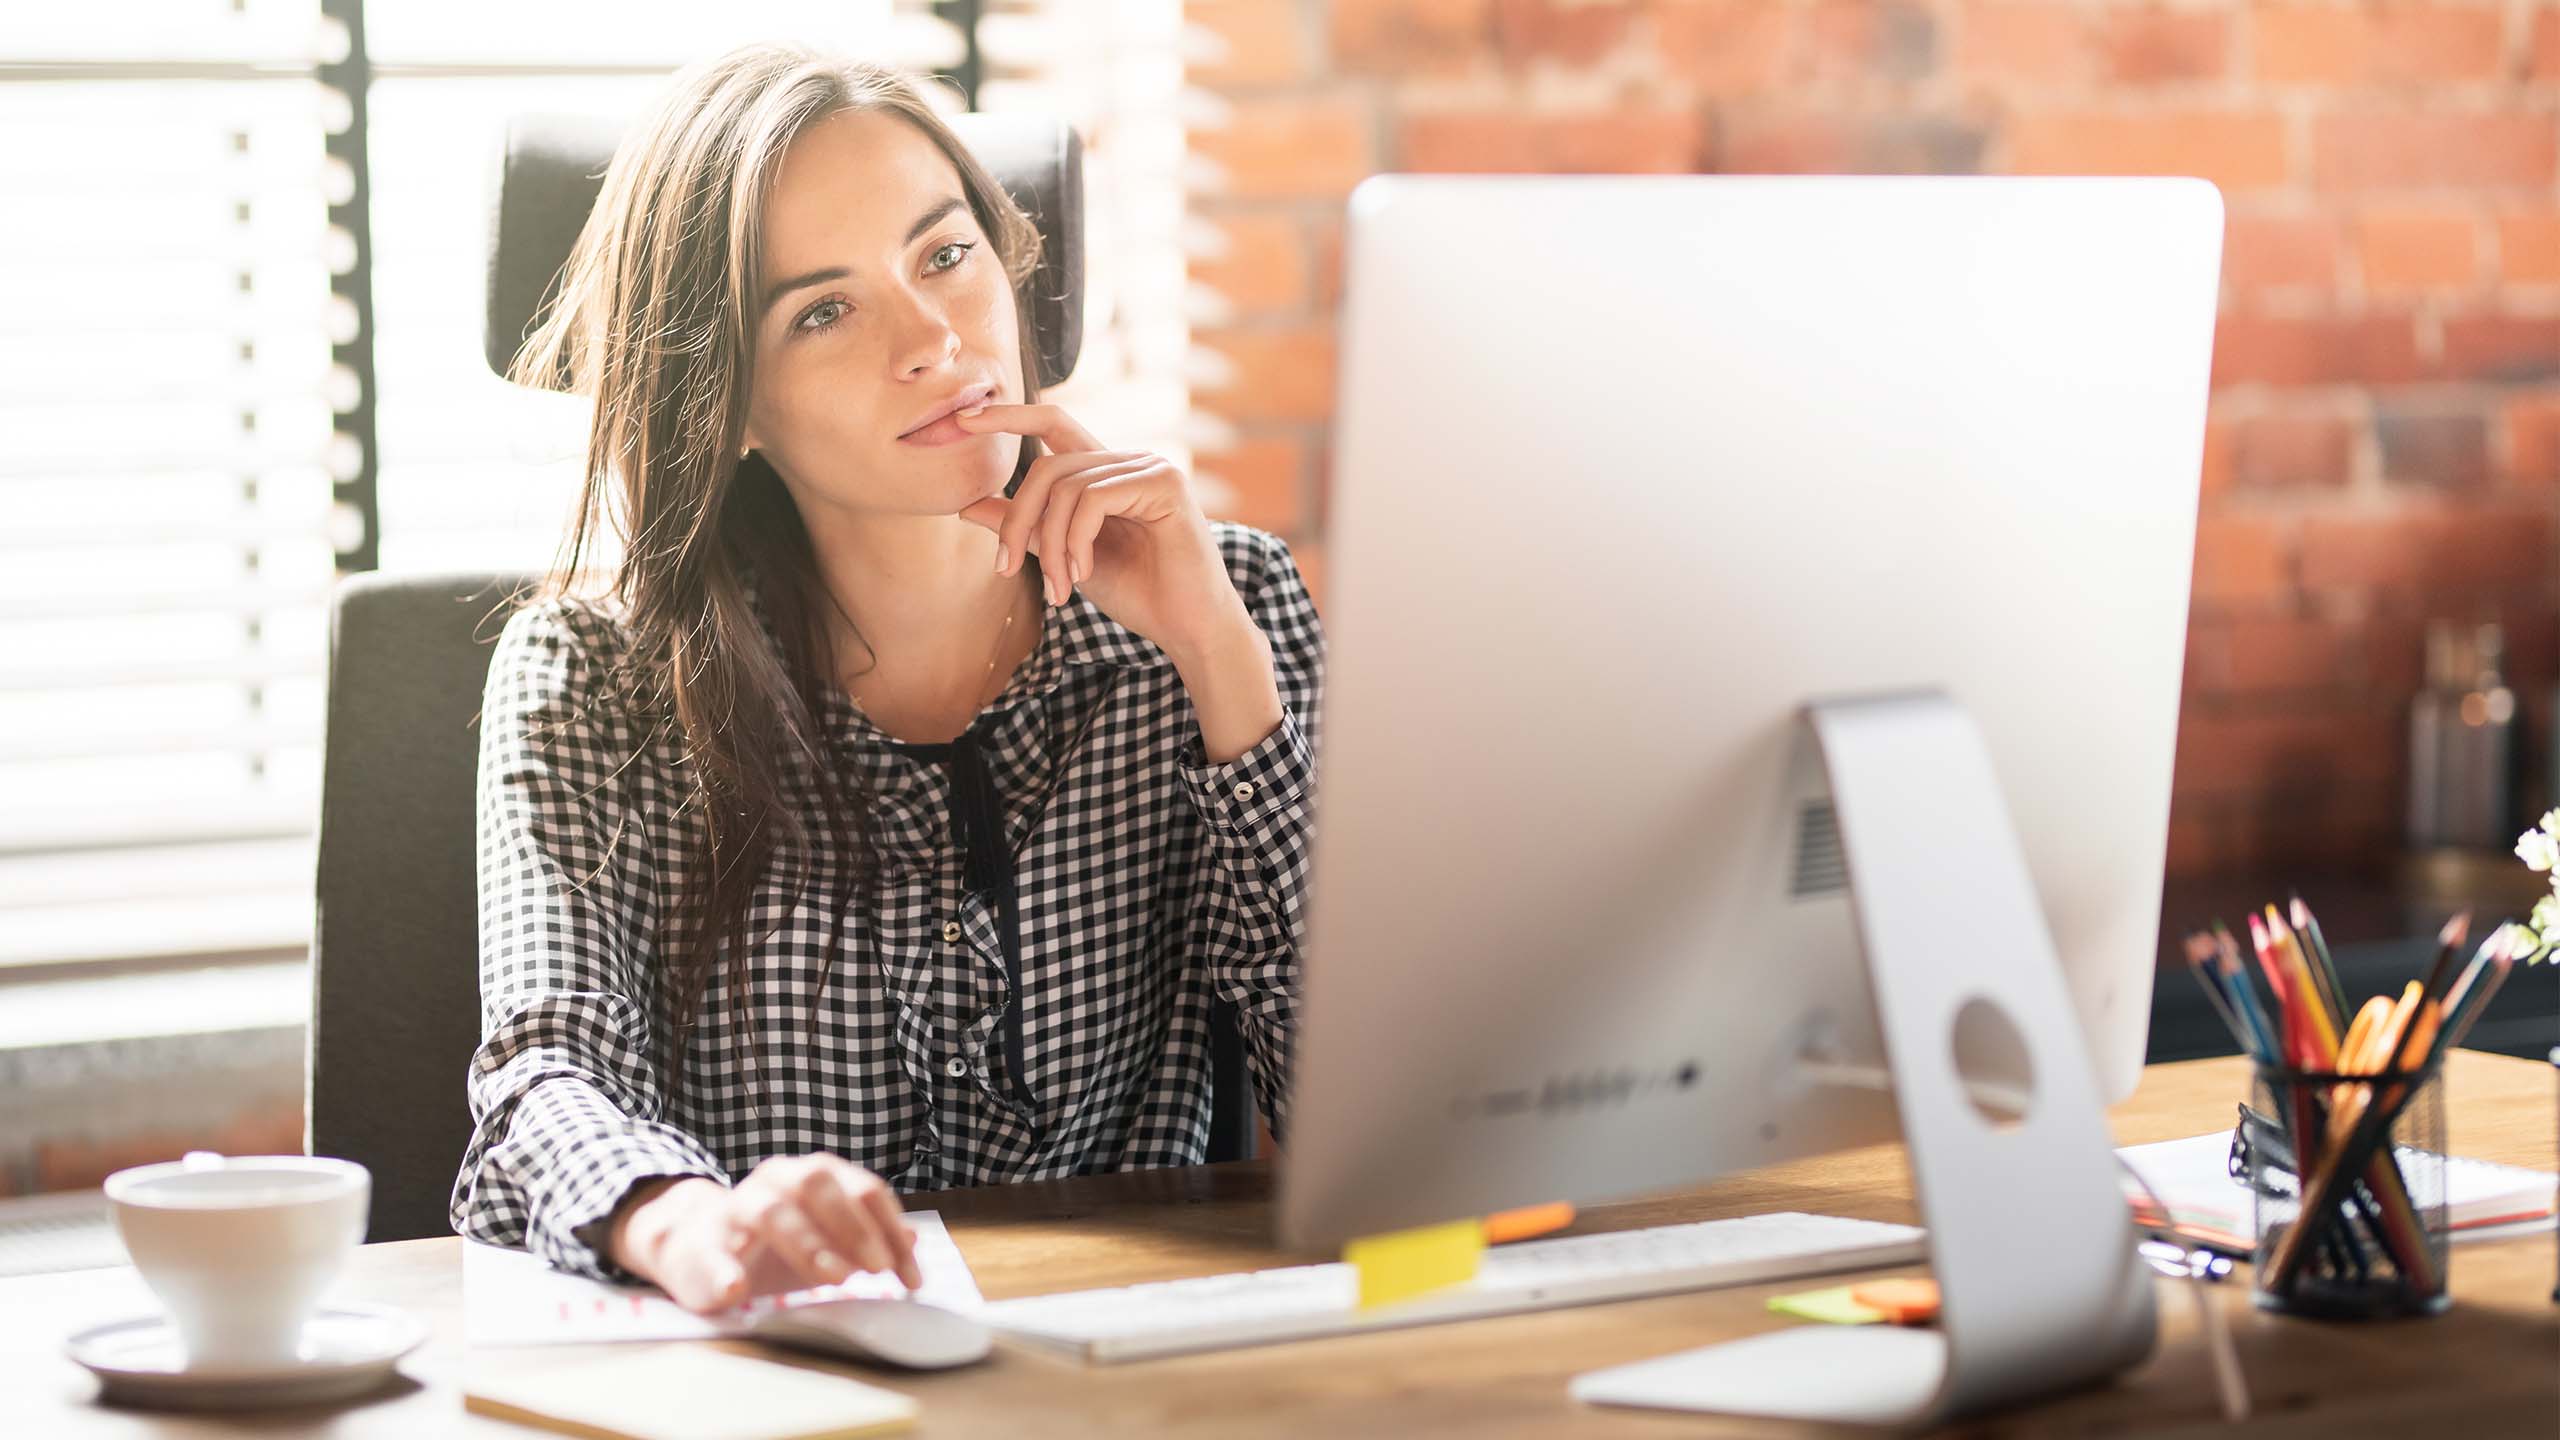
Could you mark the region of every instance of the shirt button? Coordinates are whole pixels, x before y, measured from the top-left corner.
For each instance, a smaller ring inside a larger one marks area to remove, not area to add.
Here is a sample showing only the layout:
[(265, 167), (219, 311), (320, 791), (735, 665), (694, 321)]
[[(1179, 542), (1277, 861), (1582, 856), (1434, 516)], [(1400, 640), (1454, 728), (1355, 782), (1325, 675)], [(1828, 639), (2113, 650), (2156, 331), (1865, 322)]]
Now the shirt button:
[(1233, 794), (1237, 801), (1247, 801), (1251, 799), (1255, 788), (1252, 782), (1241, 782), (1235, 786)]
[(956, 942), (962, 937), (962, 928), (957, 921), (947, 921), (942, 930), (942, 939), (947, 942)]
[(965, 1059), (955, 1056), (946, 1063), (946, 1073), (950, 1076), (956, 1078), (964, 1078), (968, 1073), (968, 1064)]

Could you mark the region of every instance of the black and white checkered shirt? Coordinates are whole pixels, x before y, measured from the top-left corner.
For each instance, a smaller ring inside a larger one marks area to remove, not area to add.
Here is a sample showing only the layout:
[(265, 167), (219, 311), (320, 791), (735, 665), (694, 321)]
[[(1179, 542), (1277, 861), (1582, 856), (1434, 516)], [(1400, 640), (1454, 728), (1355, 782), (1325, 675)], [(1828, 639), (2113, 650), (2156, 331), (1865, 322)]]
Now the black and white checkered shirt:
[[(482, 1038), (467, 1077), (474, 1127), (450, 1203), (456, 1231), (595, 1277), (628, 1278), (590, 1242), (630, 1185), (654, 1175), (701, 1175), (733, 1184), (766, 1157), (825, 1150), (867, 1166), (902, 1192), (1199, 1162), (1210, 1120), (1208, 1020), (1213, 998), (1235, 1005), (1265, 1120), (1283, 1131), (1323, 665), (1321, 623), (1286, 543), (1264, 531), (1212, 523), (1235, 586), (1271, 642), (1284, 711), (1280, 725), (1233, 762), (1209, 765), (1190, 698), (1168, 657), (1077, 594), (1046, 616), (1037, 648), (953, 748), (900, 745), (833, 689), (823, 718), (831, 759), (867, 775), (882, 879), (869, 908), (838, 906), (847, 857), (815, 854), (806, 894), (778, 855), (752, 900), (748, 1001), (761, 1061), (752, 1085), (721, 973), (705, 988), (681, 1094), (663, 1093), (653, 970), (681, 933), (671, 900), (703, 840), (678, 817), (680, 739), (596, 698), (624, 634), (599, 608), (554, 600), (519, 609), (498, 639), (485, 691), (479, 769)], [(987, 885), (991, 836), (954, 822), (966, 812), (999, 818), (1010, 871)], [(819, 972), (840, 907), (855, 930), (823, 984)], [(814, 823), (818, 795), (795, 770), (793, 800)]]

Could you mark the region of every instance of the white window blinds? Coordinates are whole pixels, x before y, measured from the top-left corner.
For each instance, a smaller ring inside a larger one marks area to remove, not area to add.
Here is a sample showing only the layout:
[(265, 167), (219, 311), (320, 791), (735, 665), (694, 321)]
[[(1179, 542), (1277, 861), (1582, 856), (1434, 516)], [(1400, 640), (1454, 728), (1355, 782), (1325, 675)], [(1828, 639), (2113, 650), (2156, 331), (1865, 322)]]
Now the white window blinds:
[(348, 318), (332, 298), (330, 268), (351, 260), (330, 225), (325, 126), (345, 119), (314, 75), (332, 40), (316, 4), (139, 0), (114, 7), (11, 7), (0, 15), (0, 187), (15, 223), (0, 228), (0, 680), (0, 967), (118, 957), (277, 951), (308, 927), (308, 836), (316, 779), (323, 606), (332, 571), (331, 398), (350, 378), (332, 369), (331, 336)]
[[(384, 569), (535, 569), (549, 561), (574, 491), (585, 428), (581, 401), (513, 390), (487, 371), (480, 340), (488, 174), (507, 114), (522, 108), (632, 115), (678, 66), (751, 40), (789, 37), (927, 72), (958, 67), (969, 47), (952, 20), (973, 7), (908, 0), (653, 0), (610, 7), (537, 0), (373, 0), (361, 20), (373, 80), (365, 98), (375, 455), (335, 429), (363, 381), (332, 347), (352, 340), (357, 317), (330, 284), (356, 267), (355, 237), (329, 218), (353, 179), (325, 150), (351, 109), (321, 78), (349, 41), (318, 0), (128, 0), (116, 6), (0, 11), (0, 187), (22, 223), (0, 228), (0, 710), (0, 977), (73, 962), (299, 954), (309, 943), (327, 595), (341, 554), (372, 539)], [(1074, 123), (1088, 144), (1088, 315), (1078, 375), (1052, 394), (1110, 440), (1184, 459), (1178, 4), (1170, 0), (992, 3), (979, 18), (981, 108), (1036, 108)], [(378, 531), (339, 493), (371, 459)]]

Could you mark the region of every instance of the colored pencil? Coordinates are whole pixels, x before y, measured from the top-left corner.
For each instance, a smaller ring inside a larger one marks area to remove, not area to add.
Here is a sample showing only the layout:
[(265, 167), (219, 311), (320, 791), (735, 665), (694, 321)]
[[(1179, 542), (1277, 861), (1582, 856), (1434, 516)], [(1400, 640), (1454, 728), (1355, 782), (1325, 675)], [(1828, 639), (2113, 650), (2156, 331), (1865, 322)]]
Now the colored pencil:
[(2289, 896), (2289, 908), (2293, 929), (2305, 942), (2307, 953), (2317, 967), (2315, 972), (2334, 1013), (2344, 1017), (2346, 1010), (2343, 987), (2335, 970), (2334, 961), (2318, 923), (2307, 905), (2297, 893)]
[(2204, 990), (2210, 1006), (2232, 1036), (2242, 1054), (2253, 1053), (2253, 1044), (2221, 983), (2212, 938), (2203, 932), (2189, 933), (2185, 943), (2185, 958), (2200, 987)]
[(2493, 935), (2446, 1003), (2445, 1012), (2448, 1017), (2433, 1053), (2458, 1047), (2512, 969), (2520, 947), (2520, 937), (2503, 928)]
[(2340, 1005), (2333, 1005), (2322, 992), (2299, 943), (2271, 904), (2266, 909), (2269, 953), (2285, 975), (2288, 994), (2298, 998), (2308, 1023), (2308, 1037), (2317, 1042), (2314, 1056), (2322, 1066), (2333, 1064), (2347, 1018)]
[(2264, 1063), (2282, 1064), (2276, 1045), (2274, 1028), (2239, 956), (2236, 942), (2226, 927), (2217, 922), (2214, 927), (2220, 959), (2219, 971), (2239, 1013), (2257, 1041), (2249, 1050)]
[(2449, 919), (2439, 933), (2438, 948), (2422, 983), (2426, 996), (2442, 998), (2445, 993), (2445, 985), (2452, 977), (2452, 965), (2461, 945), (2467, 937), (2471, 913), (2466, 910)]

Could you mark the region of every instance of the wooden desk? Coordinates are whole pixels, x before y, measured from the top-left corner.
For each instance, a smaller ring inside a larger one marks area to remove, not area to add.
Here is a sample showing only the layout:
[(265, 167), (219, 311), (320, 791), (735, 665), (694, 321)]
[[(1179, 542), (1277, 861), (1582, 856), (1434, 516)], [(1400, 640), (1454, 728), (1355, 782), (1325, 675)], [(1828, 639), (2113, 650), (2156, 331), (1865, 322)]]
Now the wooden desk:
[[(922, 1399), (925, 1435), (1514, 1435), (1800, 1435), (1826, 1432), (1766, 1423), (1576, 1406), (1564, 1393), (1570, 1374), (1769, 1329), (1781, 1323), (1762, 1303), (1797, 1281), (1092, 1369), (1009, 1347), (977, 1369), (886, 1381)], [(2257, 1415), (2245, 1433), (2328, 1438), (2339, 1434), (2550, 1435), (2560, 1424), (2560, 1306), (2553, 1305), (2554, 1239), (2549, 1235), (2458, 1246), (2452, 1266), (2456, 1307), (2440, 1318), (2367, 1326), (2329, 1325), (2262, 1315), (2249, 1303), (2245, 1272), (2212, 1290), (2233, 1325)], [(95, 1271), (0, 1282), (0, 1435), (63, 1439), (169, 1435), (533, 1435), (461, 1412), (456, 1382), (475, 1367), (556, 1364), (564, 1351), (465, 1349), (457, 1239), (364, 1246), (355, 1263), (350, 1297), (405, 1306), (428, 1320), (432, 1338), (403, 1365), (410, 1382), (358, 1404), (230, 1417), (165, 1415), (96, 1405), (93, 1379), (59, 1354), (59, 1338), (77, 1325), (131, 1311), (130, 1271)], [(1266, 1242), (1268, 1168), (1256, 1162), (918, 1197), (942, 1213), (990, 1299), (1292, 1262)], [(2163, 1281), (2159, 1354), (2119, 1383), (1962, 1431), (1983, 1436), (2159, 1435), (2220, 1429), (2190, 1301)], [(1593, 1209), (1577, 1228), (1594, 1231), (1790, 1208), (1903, 1222), (1914, 1219), (1899, 1147), (1881, 1147), (1757, 1172), (1680, 1195)], [(2462, 1051), (2449, 1068), (2453, 1147), (2465, 1154), (2548, 1168), (2555, 1163), (2554, 1079), (2546, 1065)], [(2156, 1066), (2112, 1119), (2120, 1144), (2173, 1138), (2228, 1123), (2244, 1071), (2229, 1059)]]

